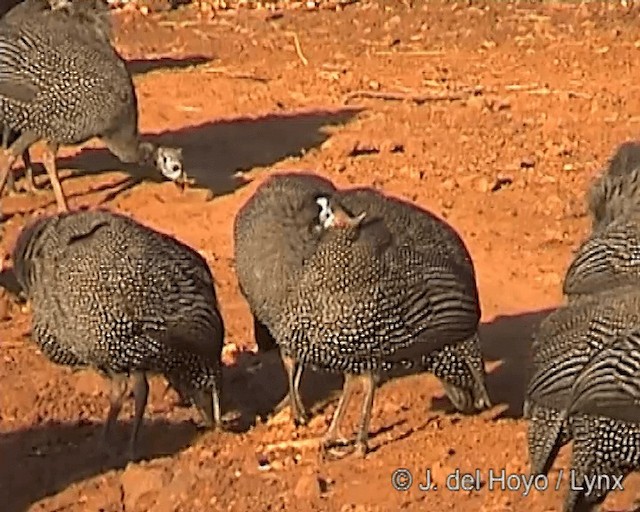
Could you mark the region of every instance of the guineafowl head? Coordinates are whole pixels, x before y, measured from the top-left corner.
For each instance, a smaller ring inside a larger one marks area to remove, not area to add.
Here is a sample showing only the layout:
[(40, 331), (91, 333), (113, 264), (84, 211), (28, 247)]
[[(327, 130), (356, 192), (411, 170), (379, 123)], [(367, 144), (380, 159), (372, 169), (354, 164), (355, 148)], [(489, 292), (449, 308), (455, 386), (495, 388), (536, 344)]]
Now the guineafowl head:
[(71, 6), (72, 2), (72, 0), (48, 0), (51, 10), (58, 10), (67, 9)]
[(343, 228), (357, 228), (362, 222), (366, 216), (366, 212), (362, 212), (360, 215), (354, 216), (348, 212), (338, 203), (325, 196), (321, 196), (316, 199), (316, 202), (320, 208), (319, 217), (320, 225), (326, 229), (334, 228), (338, 229)]
[(159, 146), (154, 150), (154, 162), (157, 169), (168, 179), (172, 181), (180, 181), (185, 178), (183, 166), (182, 148)]

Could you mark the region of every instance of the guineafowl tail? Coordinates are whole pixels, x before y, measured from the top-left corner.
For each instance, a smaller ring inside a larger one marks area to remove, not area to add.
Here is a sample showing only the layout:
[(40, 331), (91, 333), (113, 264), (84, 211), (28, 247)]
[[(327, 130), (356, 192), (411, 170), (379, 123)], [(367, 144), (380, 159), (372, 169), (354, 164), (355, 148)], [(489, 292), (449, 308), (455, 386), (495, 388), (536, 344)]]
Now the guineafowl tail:
[(419, 367), (431, 372), (440, 380), (447, 395), (457, 410), (464, 413), (479, 411), (492, 407), (492, 403), (489, 397), (485, 381), (485, 372), (479, 345), (479, 337), (477, 333), (465, 341), (455, 344), (446, 345), (440, 349), (421, 356), (419, 359), (401, 359), (393, 361), (382, 361), (381, 366), (382, 370), (387, 372), (399, 369), (408, 370)]
[(597, 226), (605, 226), (621, 215), (635, 208), (640, 202), (640, 142), (626, 142), (619, 146), (609, 161), (603, 173), (593, 184), (588, 194), (588, 207), (593, 219), (594, 230)]
[(43, 216), (39, 218), (28, 225), (22, 230), (18, 237), (12, 252), (13, 269), (16, 279), (24, 293), (28, 295), (30, 286), (36, 277), (34, 274), (36, 268), (34, 261), (42, 244), (42, 235), (51, 222), (52, 217)]
[(530, 466), (530, 475), (534, 477), (538, 475), (547, 475), (555, 459), (560, 448), (570, 440), (567, 430), (566, 423), (562, 416), (557, 410), (528, 403), (525, 407), (526, 411), (525, 416), (529, 419), (528, 432), (528, 443)]

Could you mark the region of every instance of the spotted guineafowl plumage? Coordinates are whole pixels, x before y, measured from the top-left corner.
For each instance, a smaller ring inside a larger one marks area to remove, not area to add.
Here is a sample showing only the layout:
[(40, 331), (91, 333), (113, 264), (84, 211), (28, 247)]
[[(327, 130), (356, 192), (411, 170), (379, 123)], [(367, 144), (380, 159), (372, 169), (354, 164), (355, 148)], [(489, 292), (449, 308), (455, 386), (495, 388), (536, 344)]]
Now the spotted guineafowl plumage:
[[(533, 346), (533, 373), (528, 387), (524, 415), (529, 419), (529, 448), (532, 473), (547, 474), (560, 446), (574, 439), (572, 466), (574, 480), (578, 482), (596, 475), (624, 476), (639, 466), (640, 446), (637, 442), (640, 424), (632, 418), (640, 411), (629, 402), (625, 408), (616, 402), (615, 391), (608, 395), (594, 390), (605, 389), (613, 382), (622, 383), (624, 371), (635, 372), (633, 350), (627, 347), (635, 338), (634, 333), (639, 327), (640, 302), (635, 290), (640, 276), (640, 210), (638, 206), (640, 178), (640, 144), (629, 142), (619, 146), (602, 174), (592, 185), (588, 195), (589, 209), (593, 219), (592, 231), (579, 248), (566, 274), (563, 289), (570, 303), (549, 316), (542, 324)], [(571, 490), (565, 502), (565, 511), (590, 510), (605, 498), (608, 491), (604, 487), (588, 496), (575, 489)]]
[[(553, 313), (542, 323), (533, 347), (534, 369), (527, 391), (525, 403), (525, 416), (529, 421), (529, 451), (532, 474), (547, 474), (561, 446), (574, 439), (571, 464), (572, 477), (575, 484), (583, 484), (585, 477), (592, 481), (600, 475), (622, 478), (640, 467), (640, 408), (637, 401), (640, 394), (640, 293), (636, 286), (631, 285), (588, 295), (581, 296)], [(575, 486), (570, 489), (564, 504), (563, 512), (590, 511), (605, 498), (609, 490), (605, 485), (588, 495)]]
[(593, 221), (592, 232), (587, 239), (579, 248), (566, 274), (564, 285), (564, 292), (569, 298), (623, 285), (640, 279), (640, 143), (628, 142), (621, 145), (610, 160), (607, 169), (594, 183), (589, 192), (589, 208)]
[[(484, 388), (484, 368), (477, 331), (467, 338), (466, 321), (479, 322), (480, 310), (474, 265), (464, 242), (456, 231), (449, 225), (428, 212), (410, 203), (387, 196), (371, 189), (362, 188), (341, 190), (336, 196), (350, 211), (365, 212), (369, 218), (381, 218), (393, 234), (395, 243), (399, 246), (407, 245), (431, 263), (443, 262), (447, 268), (466, 289), (467, 296), (476, 306), (473, 312), (461, 310), (455, 300), (453, 304), (442, 303), (443, 310), (438, 319), (453, 339), (462, 336), (453, 344), (447, 344), (441, 349), (429, 352), (429, 359), (426, 369), (434, 373), (442, 383), (449, 398), (458, 410), (467, 411), (489, 407), (489, 401)], [(458, 324), (462, 328), (460, 334), (453, 331)], [(447, 305), (452, 307), (445, 311)], [(486, 400), (486, 406), (481, 405)]]
[(218, 310), (213, 278), (206, 262), (197, 252), (173, 238), (144, 226), (125, 216), (103, 211), (81, 211), (40, 218), (25, 228), (19, 236), (13, 253), (14, 269), (17, 279), (31, 303), (33, 312), (33, 338), (45, 355), (58, 364), (93, 367), (111, 379), (111, 405), (105, 428), (105, 436), (110, 432), (121, 408), (129, 374), (134, 378), (135, 414), (130, 446), (132, 455), (146, 404), (148, 388), (147, 373), (163, 374), (183, 396), (189, 396), (200, 411), (208, 426), (220, 424), (221, 356), (224, 331), (223, 321)]
[[(268, 177), (237, 213), (234, 223), (234, 246), (235, 268), (240, 288), (249, 305), (254, 318), (254, 329), (260, 350), (272, 348), (269, 344), (270, 328), (278, 315), (287, 292), (306, 259), (314, 252), (318, 242), (320, 226), (316, 198), (336, 191), (332, 183), (318, 176), (308, 174), (285, 173)], [(298, 386), (301, 375), (300, 369), (295, 360), (283, 354), (283, 361), (289, 377), (289, 395), (275, 408), (280, 410), (287, 402), (291, 404), (293, 420), (297, 425), (307, 422), (307, 414), (298, 393)]]
[(0, 193), (4, 188), (12, 165), (18, 157), (39, 140), (47, 141), (43, 162), (51, 181), (59, 210), (68, 210), (58, 176), (55, 161), (58, 148), (62, 145), (79, 144), (98, 136), (111, 152), (123, 162), (156, 166), (166, 178), (178, 181), (184, 179), (181, 150), (141, 141), (138, 129), (137, 99), (132, 80), (123, 60), (107, 39), (108, 32), (107, 15), (101, 13), (100, 9), (109, 9), (102, 0), (91, 1), (71, 0), (70, 4), (56, 9), (38, 9), (16, 22), (0, 20), (0, 123), (19, 135), (6, 151), (4, 160), (0, 166)]
[[(343, 394), (323, 444), (324, 449), (342, 442), (339, 426), (352, 392), (354, 380), (362, 380), (367, 388), (355, 449), (363, 456), (367, 450), (368, 427), (375, 388), (381, 374), (397, 367), (409, 367), (419, 364), (438, 374), (455, 406), (466, 413), (491, 406), (484, 383), (484, 367), (475, 360), (478, 355), (477, 334), (480, 312), (473, 270), (460, 271), (458, 257), (439, 247), (429, 250), (427, 243), (409, 244), (413, 229), (420, 230), (420, 222), (407, 219), (414, 215), (425, 215), (433, 231), (443, 234), (444, 228), (435, 227), (440, 221), (426, 212), (373, 191), (355, 190), (353, 194), (353, 204), (363, 201), (371, 210), (349, 209), (349, 190), (316, 199), (320, 224), (320, 242), (291, 283), (284, 303), (271, 329), (283, 353), (303, 366), (345, 374)], [(458, 353), (455, 347), (470, 340), (472, 358), (466, 359), (466, 349)], [(392, 228), (402, 224), (407, 231), (397, 235)], [(384, 212), (387, 216), (377, 216), (377, 212)], [(394, 222), (386, 220), (396, 214)]]

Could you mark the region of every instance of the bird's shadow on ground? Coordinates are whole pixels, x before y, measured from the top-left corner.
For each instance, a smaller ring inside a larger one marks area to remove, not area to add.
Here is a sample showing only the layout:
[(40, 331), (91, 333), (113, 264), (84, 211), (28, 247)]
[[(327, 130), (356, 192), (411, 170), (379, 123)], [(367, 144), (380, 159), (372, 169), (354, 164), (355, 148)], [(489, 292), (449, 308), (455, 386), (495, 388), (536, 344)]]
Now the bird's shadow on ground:
[(494, 405), (506, 404), (508, 406), (498, 417), (518, 419), (522, 417), (523, 405), (527, 382), (530, 376), (531, 348), (534, 337), (540, 324), (555, 308), (546, 309), (509, 316), (499, 316), (482, 326), (480, 332), (484, 357), (486, 361), (497, 362), (498, 366), (488, 373), (487, 384), (490, 397)]
[[(345, 124), (362, 110), (358, 108), (343, 108), (335, 110), (324, 110), (271, 114), (259, 117), (246, 117), (209, 122), (143, 138), (161, 145), (183, 148), (184, 167), (189, 177), (195, 180), (195, 186), (211, 190), (215, 197), (233, 192), (248, 182), (237, 174), (257, 167), (268, 166), (288, 157), (299, 155), (320, 145), (331, 136), (324, 128), (333, 125)], [(72, 169), (75, 176), (81, 176), (116, 170), (156, 182), (165, 181), (159, 172), (152, 169), (143, 169), (136, 165), (123, 164), (106, 149), (84, 148), (78, 155), (58, 160), (58, 168), (63, 169)]]
[[(1, 509), (5, 512), (24, 512), (31, 505), (46, 497), (61, 491), (73, 483), (87, 479), (113, 469), (121, 469), (127, 466), (126, 449), (126, 438), (120, 428), (113, 432), (121, 438), (109, 449), (114, 451), (107, 454), (100, 444), (103, 425), (98, 423), (73, 424), (50, 422), (16, 431), (0, 434), (0, 497)], [(190, 445), (198, 435), (198, 428), (192, 422), (172, 423), (161, 421), (145, 421), (142, 427), (139, 448), (139, 458), (148, 460), (175, 454)]]
[(132, 75), (140, 75), (156, 71), (169, 70), (181, 70), (206, 64), (212, 62), (211, 58), (201, 55), (191, 56), (192, 57), (180, 58), (163, 57), (155, 59), (130, 59), (125, 62), (127, 68)]
[[(527, 378), (529, 373), (530, 350), (534, 335), (540, 323), (554, 309), (546, 309), (521, 314), (499, 316), (488, 322), (481, 324), (480, 335), (484, 359), (492, 369), (488, 371), (486, 380), (490, 398), (494, 405), (508, 406), (499, 416), (517, 418), (521, 417)], [(231, 379), (237, 397), (242, 403), (241, 407), (248, 416), (268, 417), (287, 392), (287, 378), (279, 354), (272, 340), (263, 340), (269, 334), (261, 330), (255, 340), (259, 346), (270, 349), (256, 354), (242, 353)], [(303, 401), (312, 412), (316, 412), (338, 397), (342, 384), (342, 376), (305, 369), (301, 381), (300, 390)], [(450, 412), (455, 412), (451, 403), (447, 398), (433, 397), (430, 409)], [(402, 378), (421, 372), (419, 367), (411, 370), (392, 372), (384, 380)]]

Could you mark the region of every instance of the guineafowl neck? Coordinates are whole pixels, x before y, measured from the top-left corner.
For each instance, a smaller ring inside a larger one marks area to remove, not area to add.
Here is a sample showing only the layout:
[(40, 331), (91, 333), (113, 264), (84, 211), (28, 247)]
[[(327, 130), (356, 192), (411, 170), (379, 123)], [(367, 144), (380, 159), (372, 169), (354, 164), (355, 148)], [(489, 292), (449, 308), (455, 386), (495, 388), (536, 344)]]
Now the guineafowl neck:
[(165, 357), (164, 362), (163, 374), (168, 375), (173, 375), (176, 381), (185, 381), (189, 383), (189, 386), (195, 389), (205, 389), (219, 386), (221, 378), (221, 370), (213, 364), (187, 351), (181, 351), (177, 350), (172, 352), (172, 357)]
[(147, 142), (139, 142), (137, 150), (137, 163), (142, 166), (151, 166), (155, 165), (156, 158), (157, 148), (154, 144)]

